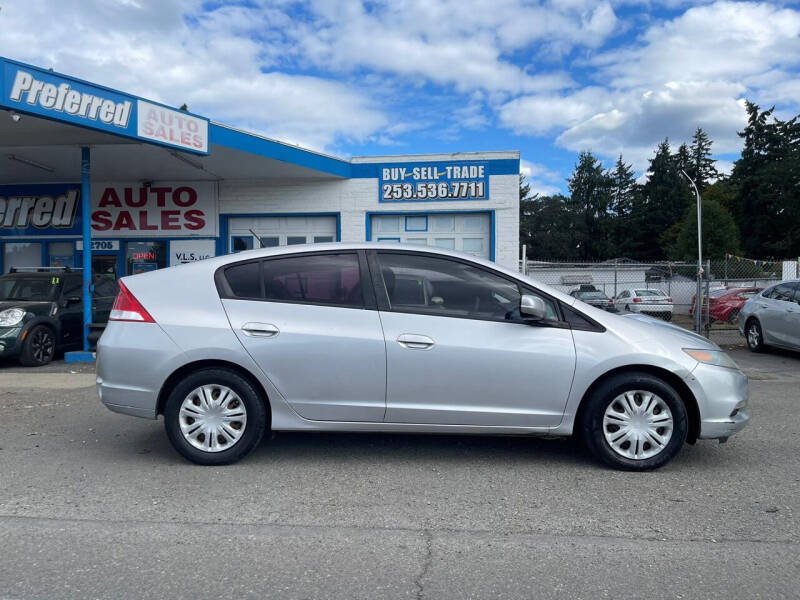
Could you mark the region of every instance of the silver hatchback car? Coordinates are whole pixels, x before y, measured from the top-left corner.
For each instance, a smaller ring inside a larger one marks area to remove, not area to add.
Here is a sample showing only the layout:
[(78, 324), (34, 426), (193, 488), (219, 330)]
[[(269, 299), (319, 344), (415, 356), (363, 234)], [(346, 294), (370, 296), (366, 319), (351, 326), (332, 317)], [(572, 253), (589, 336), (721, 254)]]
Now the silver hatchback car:
[(740, 310), (738, 317), (739, 330), (745, 336), (749, 350), (760, 353), (768, 346), (800, 351), (800, 281), (785, 281), (768, 288), (748, 299)]
[(98, 345), (97, 386), (102, 402), (112, 411), (153, 419), (163, 414), (167, 436), (178, 452), (195, 463), (216, 465), (234, 462), (252, 451), (267, 430), (394, 432), (568, 436), (576, 433), (601, 460), (614, 467), (632, 470), (655, 469), (670, 460), (685, 443), (701, 438), (726, 439), (747, 424), (748, 379), (718, 346), (690, 332), (647, 318), (613, 315), (490, 262), (439, 249), (363, 243), (314, 245), (256, 250), (124, 278), (110, 321)]

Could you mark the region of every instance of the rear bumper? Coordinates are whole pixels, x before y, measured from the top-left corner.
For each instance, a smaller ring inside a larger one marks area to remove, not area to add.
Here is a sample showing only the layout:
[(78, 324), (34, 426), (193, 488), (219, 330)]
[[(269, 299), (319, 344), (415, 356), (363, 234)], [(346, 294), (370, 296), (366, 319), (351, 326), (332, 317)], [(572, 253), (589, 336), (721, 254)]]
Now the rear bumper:
[(673, 305), (645, 304), (641, 304), (637, 306), (639, 312), (648, 313), (669, 313), (673, 312)]
[(172, 371), (175, 362), (183, 353), (157, 324), (118, 322), (111, 321), (107, 327), (97, 345), (96, 381), (98, 394), (101, 402), (114, 412), (151, 419), (157, 419), (157, 406), (159, 394), (164, 382)]

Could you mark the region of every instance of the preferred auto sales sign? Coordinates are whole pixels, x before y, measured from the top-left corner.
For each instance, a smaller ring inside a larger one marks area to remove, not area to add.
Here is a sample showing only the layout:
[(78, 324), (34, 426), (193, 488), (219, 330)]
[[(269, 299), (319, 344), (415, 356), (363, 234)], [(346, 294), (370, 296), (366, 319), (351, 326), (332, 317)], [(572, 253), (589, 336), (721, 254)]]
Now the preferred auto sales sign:
[(95, 238), (141, 237), (216, 237), (218, 232), (218, 220), (216, 186), (215, 182), (155, 182), (148, 185), (136, 183), (92, 183), (91, 235)]

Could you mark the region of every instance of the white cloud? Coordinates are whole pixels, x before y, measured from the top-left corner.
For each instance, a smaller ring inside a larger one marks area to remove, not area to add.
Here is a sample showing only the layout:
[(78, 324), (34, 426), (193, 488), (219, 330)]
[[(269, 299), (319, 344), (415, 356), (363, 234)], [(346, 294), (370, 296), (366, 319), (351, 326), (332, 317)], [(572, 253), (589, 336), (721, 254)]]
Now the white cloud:
[[(44, 0), (28, 0), (4, 5), (0, 18), (0, 54), (57, 70), (175, 106), (186, 102), (191, 110), (217, 120), (311, 148), (324, 149), (343, 139), (363, 140), (378, 132), (389, 120), (372, 102), (370, 95), (336, 80), (277, 72), (272, 68), (275, 58), (253, 34), (272, 21), (280, 22), (282, 15), (273, 11), (228, 6), (204, 13), (200, 4), (166, 0), (156, 3), (113, 4), (99, 0), (82, 2), (79, 11), (71, 3), (55, 3)], [(63, 44), (46, 43), (44, 39), (80, 42)], [(40, 27), (47, 22), (47, 37), (43, 38)]]
[(609, 106), (609, 95), (606, 89), (595, 87), (587, 87), (571, 93), (561, 95), (553, 94), (541, 94), (525, 96), (509, 101), (499, 108), (500, 122), (518, 133), (540, 135), (576, 125), (592, 115), (602, 106)]
[(746, 125), (742, 86), (717, 82), (689, 83), (670, 82), (655, 90), (618, 92), (610, 102), (614, 108), (603, 112), (599, 112), (562, 132), (557, 138), (557, 144), (571, 150), (590, 149), (605, 157), (617, 157), (620, 153), (639, 170), (645, 168), (655, 146), (667, 136), (676, 147), (682, 142), (690, 140), (697, 127), (702, 127), (714, 142), (713, 151), (717, 153), (734, 152), (740, 148), (741, 141), (736, 133)]
[(720, 1), (711, 5), (691, 8), (673, 20), (651, 26), (642, 36), (640, 45), (604, 52), (590, 62), (601, 70), (603, 77), (610, 77), (611, 87), (626, 88), (658, 84), (668, 81), (738, 81), (742, 78), (767, 71), (777, 65), (800, 64), (800, 12), (766, 3)]
[(744, 99), (749, 98), (768, 106), (774, 103), (784, 104), (790, 113), (800, 107), (800, 82), (791, 68), (800, 64), (800, 12), (763, 3), (720, 1), (710, 5), (691, 8), (673, 20), (649, 26), (634, 45), (598, 53), (584, 63), (591, 68), (590, 76), (601, 85), (563, 92), (524, 95), (502, 103), (498, 109), (501, 124), (520, 134), (556, 135), (556, 144), (574, 151), (589, 149), (604, 157), (614, 158), (620, 153), (640, 171), (645, 168), (656, 144), (667, 136), (676, 145), (689, 140), (697, 127), (702, 127), (714, 140), (714, 153), (736, 153), (742, 146), (737, 133), (746, 123)]
[(563, 192), (564, 186), (564, 180), (561, 175), (541, 164), (529, 161), (525, 159), (521, 159), (520, 164), (520, 172), (526, 179), (526, 183), (530, 185), (531, 194), (538, 194), (544, 196)]
[(616, 25), (616, 17), (609, 2), (581, 3), (579, 7), (557, 2), (533, 6), (520, 0), (442, 0), (434, 3), (426, 0), (406, 0), (371, 3), (365, 7), (360, 0), (320, 1), (308, 3), (309, 17), (304, 21), (296, 21), (285, 33), (292, 42), (292, 49), (303, 63), (347, 73), (364, 68), (408, 78), (421, 77), (438, 85), (452, 85), (462, 93), (474, 90), (503, 91), (515, 94), (540, 90), (557, 90), (575, 85), (570, 77), (562, 72), (522, 68), (507, 58), (506, 53), (526, 48), (535, 43), (565, 51), (578, 46), (596, 47), (611, 34)]

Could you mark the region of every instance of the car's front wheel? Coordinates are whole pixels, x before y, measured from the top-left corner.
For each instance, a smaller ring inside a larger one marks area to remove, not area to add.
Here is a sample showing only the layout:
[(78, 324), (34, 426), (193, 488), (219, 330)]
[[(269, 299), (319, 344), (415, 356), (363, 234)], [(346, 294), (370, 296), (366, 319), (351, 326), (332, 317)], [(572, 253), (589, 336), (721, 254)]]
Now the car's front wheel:
[(50, 363), (55, 355), (56, 341), (55, 335), (53, 331), (50, 327), (43, 325), (39, 325), (32, 328), (28, 333), (23, 343), (22, 351), (19, 358), (20, 362), (23, 366), (31, 367), (42, 366)]
[(588, 448), (605, 463), (617, 469), (642, 471), (661, 467), (676, 455), (686, 439), (688, 430), (687, 412), (679, 394), (665, 381), (646, 373), (623, 373), (611, 377), (599, 385), (588, 399), (579, 424), (581, 435)]
[(185, 378), (171, 392), (167, 400), (164, 411), (165, 427), (168, 438), (176, 450), (190, 461), (204, 465), (221, 465), (236, 462), (252, 451), (259, 444), (267, 425), (267, 411), (263, 401), (251, 382), (234, 371), (220, 368), (210, 368), (196, 371)]

